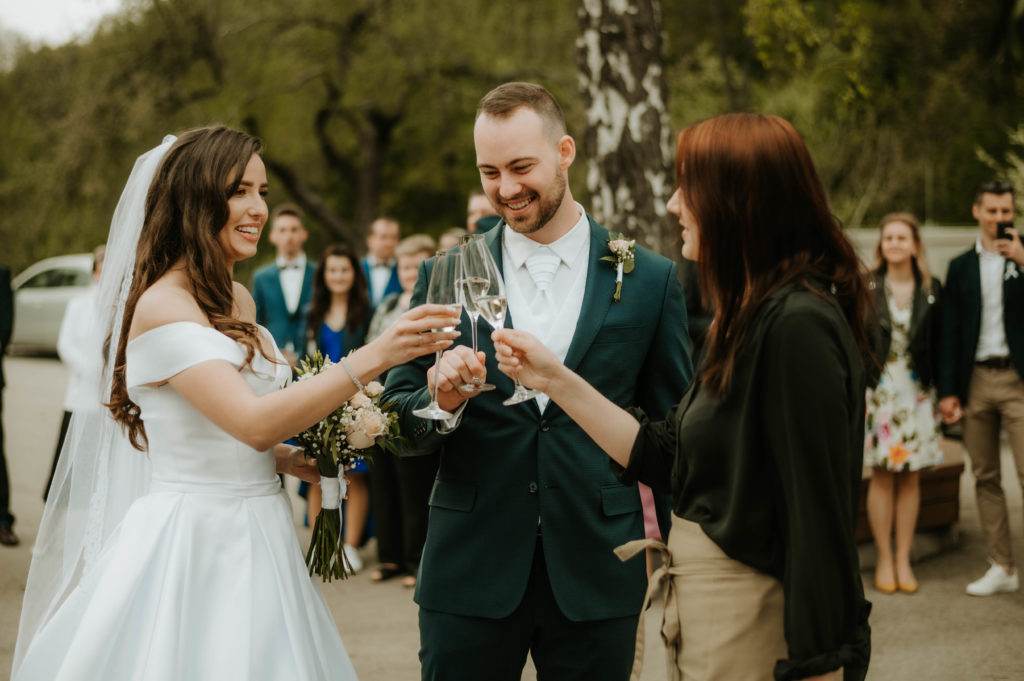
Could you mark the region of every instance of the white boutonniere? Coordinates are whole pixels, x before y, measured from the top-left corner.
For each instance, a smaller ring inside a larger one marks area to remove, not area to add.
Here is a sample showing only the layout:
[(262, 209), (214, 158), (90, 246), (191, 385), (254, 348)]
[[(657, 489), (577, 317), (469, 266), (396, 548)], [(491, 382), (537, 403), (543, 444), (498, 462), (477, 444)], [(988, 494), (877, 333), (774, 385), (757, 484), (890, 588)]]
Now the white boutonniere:
[(612, 254), (599, 259), (612, 263), (616, 270), (616, 286), (612, 301), (619, 302), (621, 294), (623, 275), (633, 272), (635, 261), (635, 240), (627, 240), (623, 234), (612, 232), (606, 241)]
[(1012, 278), (1018, 278), (1019, 272), (1017, 265), (1014, 261), (1011, 260), (1007, 262), (1007, 266), (1006, 270), (1004, 274), (1004, 281), (1007, 281)]

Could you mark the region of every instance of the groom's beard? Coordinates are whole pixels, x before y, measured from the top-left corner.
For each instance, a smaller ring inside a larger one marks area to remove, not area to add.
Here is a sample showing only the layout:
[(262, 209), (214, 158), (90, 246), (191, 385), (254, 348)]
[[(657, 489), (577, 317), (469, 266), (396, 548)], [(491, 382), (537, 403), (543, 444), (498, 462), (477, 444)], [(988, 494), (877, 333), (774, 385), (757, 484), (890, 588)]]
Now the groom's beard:
[[(564, 200), (567, 188), (567, 178), (565, 173), (557, 172), (549, 190), (543, 194), (536, 192), (527, 192), (510, 200), (499, 200), (498, 204), (500, 214), (505, 223), (516, 232), (522, 234), (531, 234), (541, 229), (554, 217)], [(511, 216), (512, 212), (506, 204), (513, 203), (530, 197), (534, 197), (533, 215)]]

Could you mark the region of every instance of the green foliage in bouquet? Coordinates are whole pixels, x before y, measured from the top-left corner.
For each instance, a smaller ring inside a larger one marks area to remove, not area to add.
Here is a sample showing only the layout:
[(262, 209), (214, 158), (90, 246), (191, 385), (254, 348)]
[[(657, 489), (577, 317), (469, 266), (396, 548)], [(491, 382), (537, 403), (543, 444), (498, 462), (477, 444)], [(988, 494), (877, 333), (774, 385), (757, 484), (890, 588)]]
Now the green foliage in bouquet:
[[(331, 500), (332, 489), (340, 489), (338, 481), (340, 473), (360, 459), (372, 460), (374, 445), (397, 455), (399, 444), (403, 441), (398, 424), (398, 415), (390, 408), (390, 404), (380, 405), (383, 387), (374, 380), (365, 386), (359, 385), (359, 390), (351, 398), (320, 421), (293, 438), (306, 452), (315, 457), (318, 465), (325, 502), (314, 522), (311, 542), (305, 559), (311, 574), (319, 574), (326, 583), (335, 578), (346, 578), (352, 571), (342, 546), (340, 505)], [(301, 360), (297, 372), (299, 382), (326, 370), (334, 364), (317, 350), (312, 356)]]

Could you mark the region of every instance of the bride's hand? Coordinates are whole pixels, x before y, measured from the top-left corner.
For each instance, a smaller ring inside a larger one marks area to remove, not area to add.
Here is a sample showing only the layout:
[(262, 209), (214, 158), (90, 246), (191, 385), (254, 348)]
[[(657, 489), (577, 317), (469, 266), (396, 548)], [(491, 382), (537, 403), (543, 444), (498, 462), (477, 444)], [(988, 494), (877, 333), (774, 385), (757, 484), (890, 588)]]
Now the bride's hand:
[(460, 334), (456, 331), (433, 331), (449, 327), (455, 327), (459, 324), (460, 311), (450, 306), (433, 304), (429, 305), (424, 304), (411, 309), (403, 314), (383, 333), (370, 344), (377, 345), (387, 369), (402, 364), (418, 357), (447, 349)]
[(550, 350), (529, 333), (507, 328), (503, 328), (493, 332), (491, 337), (495, 344), (495, 354), (499, 369), (507, 375), (514, 378), (517, 373), (520, 381), (524, 386), (546, 392), (550, 382), (564, 365)]

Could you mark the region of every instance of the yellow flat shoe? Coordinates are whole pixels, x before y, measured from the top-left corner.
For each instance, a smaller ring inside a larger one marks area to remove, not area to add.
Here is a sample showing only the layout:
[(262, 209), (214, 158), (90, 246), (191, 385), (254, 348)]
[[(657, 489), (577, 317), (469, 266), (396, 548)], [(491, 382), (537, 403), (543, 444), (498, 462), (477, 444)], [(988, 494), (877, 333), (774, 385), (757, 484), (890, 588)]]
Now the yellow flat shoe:
[(916, 580), (910, 583), (904, 585), (903, 581), (898, 583), (898, 588), (900, 592), (908, 594), (913, 594), (917, 592), (918, 588), (918, 583)]
[(876, 579), (875, 584), (876, 590), (882, 593), (888, 594), (892, 594), (897, 590), (898, 586), (896, 583), (891, 583), (881, 582)]

